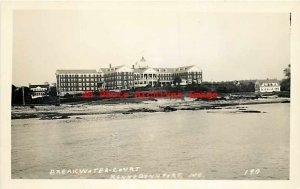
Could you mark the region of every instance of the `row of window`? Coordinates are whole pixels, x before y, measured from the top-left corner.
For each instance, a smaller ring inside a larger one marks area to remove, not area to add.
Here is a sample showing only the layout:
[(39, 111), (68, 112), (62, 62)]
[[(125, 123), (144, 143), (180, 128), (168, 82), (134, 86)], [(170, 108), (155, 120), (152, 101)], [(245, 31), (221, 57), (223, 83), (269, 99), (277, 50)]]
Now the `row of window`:
[(35, 92), (36, 91), (41, 91), (41, 92), (49, 90), (46, 88), (32, 88), (31, 90)]
[(133, 75), (133, 72), (115, 72), (113, 73), (109, 73), (103, 75), (105, 76), (115, 76), (128, 75)]
[(94, 81), (99, 81), (102, 79), (99, 79), (95, 78), (97, 79), (91, 78), (92, 79), (86, 78), (88, 79), (60, 79), (61, 82), (77, 82), (77, 81), (79, 82), (84, 81), (82, 82), (91, 81), (93, 82)]
[(119, 80), (123, 78), (126, 79), (133, 79), (133, 76), (122, 76), (124, 77), (120, 76), (107, 76), (109, 77), (104, 77), (104, 79), (119, 79)]
[(143, 75), (137, 75), (136, 74), (135, 79), (145, 78), (148, 79), (146, 78), (150, 78), (153, 79), (151, 78), (157, 79), (157, 75), (156, 74), (152, 75), (151, 73), (151, 75), (149, 74), (145, 75), (147, 74)]
[(124, 84), (125, 85), (134, 83), (131, 81), (126, 81), (128, 82), (124, 81), (126, 82), (118, 81), (115, 81), (111, 82), (107, 82), (107, 85), (113, 85), (118, 84), (119, 85)]
[[(138, 82), (136, 82), (133, 84), (137, 85), (146, 84), (150, 84), (148, 83), (152, 84), (152, 82), (142, 81)], [(165, 84), (170, 83), (168, 84), (173, 84), (173, 82), (160, 82), (160, 84), (164, 85)], [(155, 84), (158, 82), (153, 82)]]
[(77, 79), (77, 77), (81, 78), (86, 77), (101, 77), (101, 75), (89, 74), (88, 75), (84, 74), (78, 74), (80, 75), (74, 74), (76, 75), (72, 74), (61, 74), (63, 75), (59, 75), (59, 77), (76, 77)]
[[(152, 77), (154, 78), (150, 77), (145, 77), (147, 78), (136, 78), (133, 80), (156, 80), (161, 79), (163, 78)], [(170, 78), (164, 78), (167, 79), (172, 79)]]
[(199, 74), (196, 72), (189, 72), (191, 73), (186, 72), (183, 72), (179, 73), (174, 73), (174, 75), (201, 75), (199, 72)]
[(273, 87), (269, 88), (260, 88), (261, 91), (269, 91), (278, 90), (279, 92), (280, 88), (278, 87)]
[(175, 78), (171, 77), (159, 77), (160, 80), (173, 80)]
[(62, 86), (61, 91), (83, 91), (92, 90), (96, 90), (99, 88), (95, 87), (81, 87), (73, 88), (63, 87)]
[(278, 86), (278, 83), (263, 83), (262, 86)]
[(67, 86), (97, 86), (97, 84), (93, 83), (80, 83), (76, 84), (72, 83), (61, 83), (60, 87), (61, 85), (62, 87)]
[(41, 96), (45, 95), (45, 92), (35, 92), (35, 94), (34, 92), (32, 96)]

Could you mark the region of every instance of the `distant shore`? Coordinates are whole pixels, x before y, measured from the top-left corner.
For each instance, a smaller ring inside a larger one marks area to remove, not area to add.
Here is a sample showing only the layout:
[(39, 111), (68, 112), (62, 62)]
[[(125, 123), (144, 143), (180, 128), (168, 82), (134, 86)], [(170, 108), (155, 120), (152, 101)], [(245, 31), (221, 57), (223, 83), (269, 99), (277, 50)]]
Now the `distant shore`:
[[(21, 119), (38, 118), (42, 120), (61, 119), (67, 119), (71, 116), (106, 114), (132, 114), (142, 112), (147, 112), (151, 113), (158, 112), (168, 112), (180, 110), (191, 110), (189, 111), (200, 110), (221, 109), (226, 107), (243, 105), (277, 103), (289, 103), (291, 99), (287, 98), (267, 97), (269, 98), (247, 99), (243, 98), (241, 99), (232, 99), (208, 100), (187, 98), (179, 99), (107, 99), (99, 101), (79, 102), (74, 102), (66, 104), (62, 104), (61, 106), (48, 105), (38, 106), (40, 105), (28, 106), (12, 106), (11, 117), (13, 119)], [(252, 113), (261, 113), (259, 112), (251, 111), (241, 108), (239, 112)]]

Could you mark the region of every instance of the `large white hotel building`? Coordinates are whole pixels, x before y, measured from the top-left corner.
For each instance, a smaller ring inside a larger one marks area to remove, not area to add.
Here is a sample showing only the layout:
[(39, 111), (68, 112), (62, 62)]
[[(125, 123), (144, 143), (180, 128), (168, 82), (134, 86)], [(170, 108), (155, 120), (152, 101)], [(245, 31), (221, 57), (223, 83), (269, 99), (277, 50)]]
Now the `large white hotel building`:
[(198, 67), (194, 65), (174, 68), (152, 68), (145, 65), (145, 59), (143, 58), (137, 63), (131, 67), (124, 65), (117, 66), (113, 67), (110, 64), (108, 68), (101, 68), (97, 71), (98, 70), (57, 70), (56, 73), (57, 86), (59, 95), (72, 94), (79, 94), (85, 91), (114, 90), (123, 90), (141, 87), (150, 86), (158, 86), (173, 85), (175, 77), (181, 78), (181, 85), (185, 85), (194, 83), (198, 84), (202, 82), (202, 70)]

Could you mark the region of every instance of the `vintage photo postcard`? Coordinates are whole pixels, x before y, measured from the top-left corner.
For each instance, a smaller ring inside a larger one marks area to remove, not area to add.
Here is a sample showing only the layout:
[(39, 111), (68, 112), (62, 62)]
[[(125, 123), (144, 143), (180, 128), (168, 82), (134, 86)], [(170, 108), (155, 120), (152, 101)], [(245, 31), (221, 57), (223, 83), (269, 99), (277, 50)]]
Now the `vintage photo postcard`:
[(299, 52), (299, 3), (279, 3), (253, 4), (239, 3), (230, 5), (225, 3), (215, 4), (196, 2), (126, 2), (58, 2), (54, 3), (48, 2), (6, 2), (2, 3), (1, 24), (1, 140), (3, 170), (1, 174), (4, 188), (87, 188), (133, 184), (129, 187), (172, 187), (183, 188), (187, 187), (288, 188), (299, 188), (299, 117), (299, 89)]

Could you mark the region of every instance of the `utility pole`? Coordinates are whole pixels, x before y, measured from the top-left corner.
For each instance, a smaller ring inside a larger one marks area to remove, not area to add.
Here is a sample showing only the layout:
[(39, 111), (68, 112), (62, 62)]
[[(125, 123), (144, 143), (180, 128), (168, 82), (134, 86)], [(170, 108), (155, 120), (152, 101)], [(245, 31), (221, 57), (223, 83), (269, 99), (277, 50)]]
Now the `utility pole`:
[(290, 16), (289, 19), (290, 23), (290, 27), (291, 29), (292, 16), (290, 11)]
[(60, 81), (60, 77), (61, 76), (57, 75), (57, 79), (56, 90), (58, 97), (58, 103), (59, 107), (61, 102), (60, 101), (60, 85), (61, 85)]
[(58, 87), (57, 86), (58, 94), (58, 104), (60, 107), (60, 91)]
[(24, 87), (22, 87), (22, 96), (23, 104), (25, 107), (25, 100), (24, 91)]
[(290, 12), (289, 18), (290, 32), (291, 34), (291, 29), (292, 25), (291, 27), (292, 23), (292, 13)]

